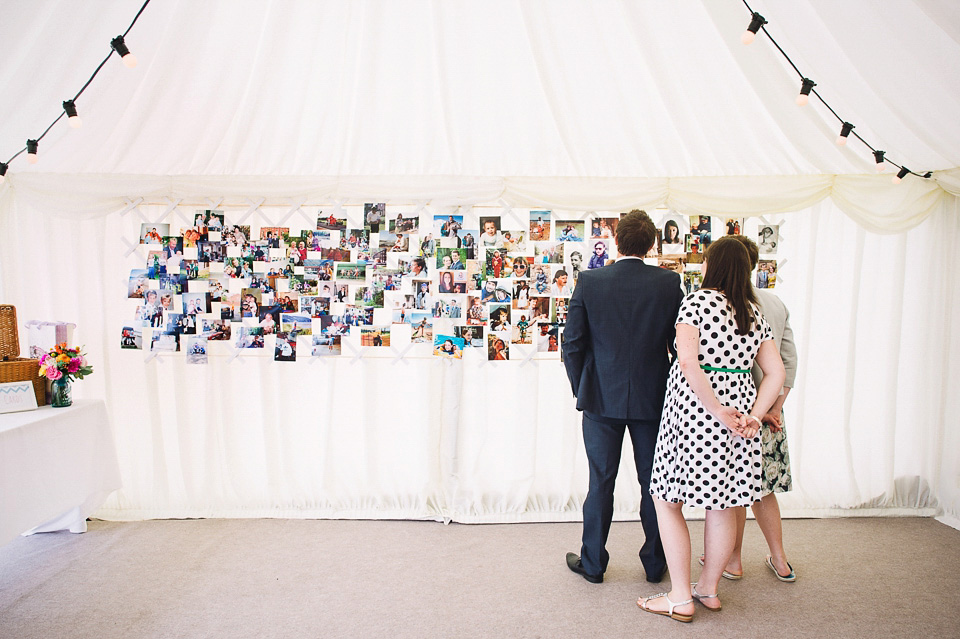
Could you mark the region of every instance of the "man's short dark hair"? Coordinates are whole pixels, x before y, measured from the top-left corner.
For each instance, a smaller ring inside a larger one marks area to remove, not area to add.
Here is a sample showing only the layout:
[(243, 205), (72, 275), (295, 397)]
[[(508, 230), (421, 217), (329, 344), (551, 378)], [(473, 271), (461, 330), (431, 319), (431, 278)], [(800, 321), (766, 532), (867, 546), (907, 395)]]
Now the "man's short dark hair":
[(746, 247), (751, 261), (751, 270), (755, 269), (757, 266), (759, 258), (759, 250), (757, 245), (754, 241), (743, 235), (729, 235), (731, 236), (726, 236), (738, 241)]
[(656, 228), (652, 220), (645, 211), (635, 209), (622, 217), (617, 226), (616, 233), (617, 250), (621, 255), (625, 255), (642, 257), (647, 254), (655, 242), (657, 234)]

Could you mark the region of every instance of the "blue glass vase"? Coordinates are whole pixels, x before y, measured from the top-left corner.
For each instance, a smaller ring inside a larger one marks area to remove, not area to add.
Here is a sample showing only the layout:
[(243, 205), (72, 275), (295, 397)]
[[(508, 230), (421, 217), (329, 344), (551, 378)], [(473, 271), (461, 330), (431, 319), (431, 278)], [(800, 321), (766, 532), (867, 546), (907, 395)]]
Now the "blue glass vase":
[(52, 381), (51, 407), (68, 407), (72, 405), (72, 399), (71, 382), (66, 375), (59, 379)]

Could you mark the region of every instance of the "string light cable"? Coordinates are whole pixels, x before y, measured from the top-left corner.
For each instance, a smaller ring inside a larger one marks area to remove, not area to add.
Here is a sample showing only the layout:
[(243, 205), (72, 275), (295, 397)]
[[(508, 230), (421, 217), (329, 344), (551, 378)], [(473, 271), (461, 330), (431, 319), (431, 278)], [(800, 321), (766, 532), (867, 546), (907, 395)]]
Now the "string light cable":
[(26, 145), (5, 162), (0, 162), (0, 183), (2, 183), (11, 163), (22, 154), (27, 153), (27, 161), (35, 164), (38, 160), (38, 144), (65, 115), (68, 119), (69, 125), (73, 128), (80, 128), (82, 121), (79, 116), (76, 104), (77, 100), (90, 85), (113, 54), (119, 55), (124, 65), (129, 68), (135, 67), (137, 63), (136, 57), (132, 54), (126, 44), (125, 39), (151, 0), (145, 0), (143, 4), (123, 34), (112, 39), (110, 43), (110, 51), (97, 67), (89, 78), (73, 98), (63, 101), (61, 111), (39, 137), (28, 139)]
[(915, 172), (885, 157), (885, 151), (878, 150), (854, 130), (855, 125), (844, 119), (833, 109), (816, 89), (817, 83), (804, 75), (790, 57), (770, 34), (766, 27), (768, 21), (761, 15), (751, 8), (747, 0), (743, 0), (743, 4), (751, 14), (751, 20), (746, 30), (741, 37), (743, 44), (747, 45), (753, 42), (758, 31), (762, 31), (798, 75), (801, 80), (801, 87), (795, 102), (800, 106), (804, 106), (808, 103), (810, 94), (815, 96), (841, 124), (836, 143), (841, 146), (845, 145), (851, 135), (868, 147), (873, 154), (878, 172), (883, 172), (886, 162), (899, 169), (898, 174), (891, 179), (895, 183), (899, 183), (906, 175), (910, 174), (924, 178), (932, 177), (932, 172), (920, 173)]

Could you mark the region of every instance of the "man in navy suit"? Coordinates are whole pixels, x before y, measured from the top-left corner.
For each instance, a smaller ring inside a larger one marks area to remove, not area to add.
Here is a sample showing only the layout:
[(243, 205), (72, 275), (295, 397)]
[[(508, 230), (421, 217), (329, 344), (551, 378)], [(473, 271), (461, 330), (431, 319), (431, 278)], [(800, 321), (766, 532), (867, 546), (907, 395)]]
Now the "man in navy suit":
[(676, 320), (682, 297), (680, 277), (677, 273), (643, 263), (642, 258), (652, 247), (658, 232), (647, 213), (635, 210), (623, 217), (616, 228), (616, 242), (620, 256), (614, 264), (581, 272), (570, 301), (562, 346), (565, 368), (582, 415), (583, 436), (589, 467), (589, 490), (583, 505), (583, 529), (581, 554), (567, 553), (568, 567), (592, 583), (601, 583), (610, 557), (605, 548), (614, 509), (614, 487), (621, 457), (624, 432), (629, 429), (642, 494), (640, 513), (645, 539), (639, 553), (648, 581), (659, 582), (667, 568), (653, 501), (648, 490), (670, 363), (668, 351), (673, 354)]

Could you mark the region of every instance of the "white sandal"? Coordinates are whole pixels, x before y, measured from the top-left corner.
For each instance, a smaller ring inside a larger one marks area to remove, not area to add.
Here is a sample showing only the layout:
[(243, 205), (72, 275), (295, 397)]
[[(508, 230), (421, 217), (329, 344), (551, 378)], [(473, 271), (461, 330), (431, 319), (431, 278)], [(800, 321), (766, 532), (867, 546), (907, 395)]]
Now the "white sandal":
[(718, 612), (722, 609), (722, 605), (715, 607), (711, 607), (704, 605), (702, 599), (717, 599), (718, 603), (719, 603), (718, 593), (714, 594), (699, 594), (696, 589), (696, 583), (691, 583), (692, 593), (693, 598), (710, 611)]
[[(692, 622), (693, 614), (687, 615), (673, 611), (676, 607), (693, 603), (693, 599), (689, 599), (681, 602), (674, 602), (670, 600), (667, 593), (663, 592), (638, 600), (637, 604), (640, 609), (650, 613), (669, 617), (680, 622)], [(645, 606), (650, 600), (654, 599), (662, 597), (668, 602), (670, 608), (666, 611), (660, 611), (651, 609)]]

